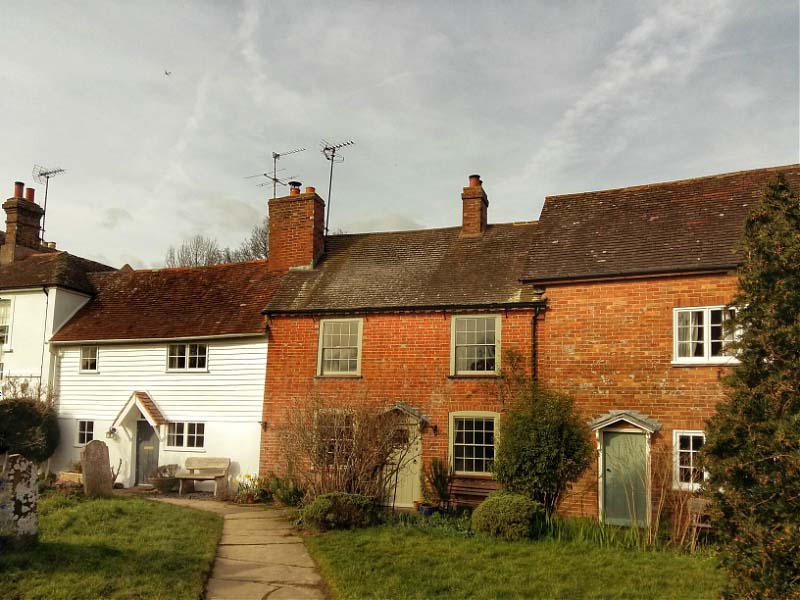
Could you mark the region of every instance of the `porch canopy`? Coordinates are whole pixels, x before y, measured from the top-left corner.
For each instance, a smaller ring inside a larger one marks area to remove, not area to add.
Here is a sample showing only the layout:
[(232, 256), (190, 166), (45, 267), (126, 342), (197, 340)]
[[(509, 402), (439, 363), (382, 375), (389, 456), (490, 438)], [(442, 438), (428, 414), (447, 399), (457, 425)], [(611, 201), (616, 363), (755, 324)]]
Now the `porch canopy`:
[(125, 419), (133, 408), (137, 408), (148, 423), (156, 430), (159, 426), (167, 423), (167, 421), (152, 398), (147, 392), (139, 391), (134, 391), (117, 416), (111, 426), (112, 429), (116, 429)]
[(661, 429), (661, 423), (657, 420), (636, 410), (612, 410), (593, 419), (588, 423), (592, 431), (598, 431), (617, 424), (623, 422), (638, 428), (652, 434)]

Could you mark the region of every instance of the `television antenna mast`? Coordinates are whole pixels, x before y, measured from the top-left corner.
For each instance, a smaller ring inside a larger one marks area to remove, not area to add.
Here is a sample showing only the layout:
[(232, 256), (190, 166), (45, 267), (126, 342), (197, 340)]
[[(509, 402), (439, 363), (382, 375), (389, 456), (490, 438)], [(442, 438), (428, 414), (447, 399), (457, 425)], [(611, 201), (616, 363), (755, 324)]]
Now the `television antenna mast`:
[[(284, 177), (283, 180), (279, 179), (277, 175), (279, 171), (284, 169), (277, 169), (277, 162), (281, 157), (305, 151), (305, 148), (297, 148), (292, 150), (280, 153), (274, 152), (272, 153), (273, 163), (273, 168), (272, 175), (265, 173), (260, 173), (246, 177), (246, 179), (264, 176), (273, 183), (273, 199), (277, 197), (277, 183), (283, 186), (287, 186), (287, 182), (297, 176)], [(259, 184), (259, 186), (263, 186), (267, 183)]]
[(49, 169), (39, 165), (34, 165), (32, 175), (37, 182), (45, 185), (45, 194), (44, 198), (42, 223), (40, 241), (44, 242), (46, 215), (49, 182), (50, 178), (62, 174), (66, 171), (61, 168), (53, 168)]
[(321, 150), (326, 159), (330, 161), (330, 166), (329, 185), (327, 199), (327, 213), (325, 221), (325, 235), (327, 235), (329, 230), (329, 221), (331, 205), (331, 195), (333, 171), (334, 163), (340, 162), (344, 162), (344, 157), (337, 152), (346, 147), (353, 145), (355, 142), (351, 140), (334, 144), (332, 144), (323, 139), (321, 143)]

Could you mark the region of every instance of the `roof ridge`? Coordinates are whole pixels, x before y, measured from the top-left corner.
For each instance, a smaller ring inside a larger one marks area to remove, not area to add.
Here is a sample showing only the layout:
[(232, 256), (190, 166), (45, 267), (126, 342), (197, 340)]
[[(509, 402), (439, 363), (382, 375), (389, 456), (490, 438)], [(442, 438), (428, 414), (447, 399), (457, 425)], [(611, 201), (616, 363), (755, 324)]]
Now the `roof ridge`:
[(210, 265), (184, 266), (174, 267), (149, 268), (145, 269), (133, 269), (129, 271), (124, 271), (124, 273), (153, 273), (185, 271), (197, 271), (205, 269), (226, 268), (234, 267), (244, 265), (260, 263), (269, 263), (268, 258), (263, 259), (255, 259), (244, 261), (221, 263)]
[[(352, 236), (381, 235), (402, 234), (443, 231), (452, 230), (458, 230), (462, 228), (461, 224), (456, 226), (425, 228), (387, 231), (361, 232), (344, 233), (325, 236), (328, 238), (338, 238)], [(499, 226), (516, 226), (533, 225), (538, 224), (538, 220), (532, 220), (528, 221), (517, 221), (497, 223), (488, 223), (486, 227)]]
[(781, 171), (793, 168), (800, 168), (800, 163), (793, 163), (784, 165), (743, 170), (672, 180), (612, 188), (579, 192), (551, 195), (545, 196), (546, 200), (556, 200), (566, 198), (575, 198), (581, 196), (585, 196), (624, 191), (632, 191), (659, 187), (676, 184), (684, 184), (704, 180), (711, 180), (739, 176), (745, 174), (751, 174)]

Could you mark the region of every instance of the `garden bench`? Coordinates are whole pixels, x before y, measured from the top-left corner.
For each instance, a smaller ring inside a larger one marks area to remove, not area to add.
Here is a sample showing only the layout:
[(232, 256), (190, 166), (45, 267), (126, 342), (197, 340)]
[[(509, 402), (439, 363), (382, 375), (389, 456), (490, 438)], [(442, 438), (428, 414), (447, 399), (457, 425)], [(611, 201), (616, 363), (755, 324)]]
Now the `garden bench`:
[(490, 493), (498, 489), (498, 483), (493, 479), (482, 477), (471, 477), (462, 476), (453, 478), (450, 488), (452, 501), (457, 505), (470, 506), (474, 507), (481, 503), (486, 497)]
[(219, 498), (219, 484), (223, 483), (223, 490), (227, 492), (227, 482), (229, 467), (231, 462), (229, 458), (221, 458), (191, 457), (186, 460), (185, 469), (189, 472), (179, 472), (175, 476), (179, 481), (179, 495), (182, 495), (183, 489), (184, 481), (214, 481), (214, 496)]

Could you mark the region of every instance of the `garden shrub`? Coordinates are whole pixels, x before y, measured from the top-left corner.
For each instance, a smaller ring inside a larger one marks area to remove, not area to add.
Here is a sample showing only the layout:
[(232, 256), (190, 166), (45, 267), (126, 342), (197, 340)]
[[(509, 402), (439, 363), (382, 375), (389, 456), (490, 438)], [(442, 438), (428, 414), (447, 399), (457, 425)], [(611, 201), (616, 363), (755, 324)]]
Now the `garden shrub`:
[(38, 399), (32, 398), (9, 398), (0, 401), (0, 454), (7, 452), (11, 454), (17, 453), (34, 462), (43, 462), (52, 456), (58, 446), (60, 435), (58, 420), (54, 408), (50, 405)]
[(287, 506), (296, 507), (300, 505), (305, 495), (305, 491), (300, 488), (290, 476), (285, 477), (281, 477), (273, 473), (269, 477), (268, 491), (272, 498)]
[(588, 428), (574, 407), (573, 401), (570, 397), (536, 387), (530, 387), (520, 392), (508, 412), (501, 420), (493, 471), (497, 480), (509, 491), (525, 494), (543, 506), (549, 515), (553, 513), (564, 490), (581, 475), (591, 462), (592, 454)]
[(490, 494), (474, 511), (472, 515), (472, 528), (477, 533), (484, 533), (510, 541), (514, 541), (532, 537), (543, 529), (545, 514), (543, 506), (539, 503), (532, 500), (524, 494), (501, 491)]
[(346, 529), (366, 527), (376, 524), (379, 520), (379, 509), (373, 500), (360, 494), (350, 494), (342, 492), (332, 492), (317, 497), (302, 510), (301, 519), (305, 525), (321, 530), (338, 529)]

